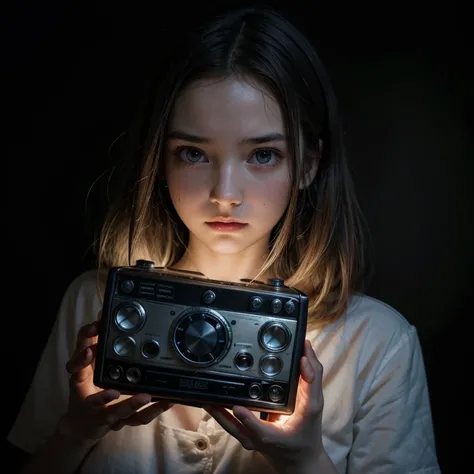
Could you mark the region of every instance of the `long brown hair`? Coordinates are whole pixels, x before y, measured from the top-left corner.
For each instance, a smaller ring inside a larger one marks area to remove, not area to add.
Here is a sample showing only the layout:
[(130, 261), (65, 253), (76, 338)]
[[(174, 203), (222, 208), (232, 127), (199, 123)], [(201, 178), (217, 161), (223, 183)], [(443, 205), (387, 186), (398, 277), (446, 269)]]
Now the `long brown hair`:
[[(111, 204), (100, 235), (98, 250), (99, 268), (104, 270), (116, 265), (127, 265), (139, 258), (151, 259), (159, 266), (172, 266), (181, 258), (186, 249), (188, 231), (176, 213), (166, 188), (161, 184), (168, 122), (175, 100), (186, 85), (197, 78), (239, 75), (262, 85), (273, 94), (280, 104), (285, 121), (290, 153), (293, 157), (291, 175), (293, 186), (286, 212), (273, 231), (269, 245), (269, 257), (262, 271), (271, 268), (272, 273), (307, 294), (310, 300), (309, 328), (335, 321), (345, 312), (350, 294), (363, 291), (368, 269), (366, 255), (366, 227), (358, 204), (345, 157), (342, 129), (330, 80), (318, 56), (306, 38), (291, 23), (274, 11), (267, 8), (250, 8), (227, 13), (202, 26), (174, 48), (167, 65), (160, 70), (158, 80), (136, 124), (128, 133), (128, 160), (121, 170), (126, 179), (118, 187), (118, 192)], [(299, 189), (298, 183), (311, 167), (319, 159), (316, 177), (305, 189)], [(325, 144), (318, 154), (320, 139)]]

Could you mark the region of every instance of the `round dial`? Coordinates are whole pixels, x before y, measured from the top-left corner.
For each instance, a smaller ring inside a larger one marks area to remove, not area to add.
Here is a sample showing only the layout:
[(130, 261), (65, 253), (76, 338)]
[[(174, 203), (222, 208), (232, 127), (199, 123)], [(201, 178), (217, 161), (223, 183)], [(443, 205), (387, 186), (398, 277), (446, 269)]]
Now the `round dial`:
[(284, 350), (289, 346), (291, 339), (291, 333), (288, 328), (284, 324), (279, 322), (271, 321), (262, 326), (259, 333), (259, 339), (262, 346), (267, 350), (271, 352), (280, 352)]
[(253, 363), (253, 358), (251, 354), (246, 352), (241, 352), (236, 355), (236, 356), (234, 361), (235, 365), (239, 370), (244, 371), (248, 370), (252, 367)]
[(118, 306), (115, 311), (115, 317), (114, 317), (116, 326), (122, 331), (130, 333), (134, 333), (140, 330), (145, 322), (146, 316), (144, 308), (139, 304), (135, 302), (127, 302)]
[(270, 377), (274, 377), (278, 375), (281, 371), (283, 367), (283, 362), (279, 357), (271, 355), (263, 357), (260, 362), (260, 369), (262, 373)]
[(178, 316), (171, 328), (170, 333), (172, 346), (180, 357), (187, 363), (199, 366), (208, 366), (218, 363), (227, 353), (230, 347), (232, 336), (230, 327), (225, 318), (215, 311), (207, 309), (195, 308), (190, 308)]
[(130, 356), (135, 349), (136, 344), (134, 339), (130, 337), (124, 336), (120, 336), (115, 339), (113, 346), (114, 352), (118, 355), (122, 357)]

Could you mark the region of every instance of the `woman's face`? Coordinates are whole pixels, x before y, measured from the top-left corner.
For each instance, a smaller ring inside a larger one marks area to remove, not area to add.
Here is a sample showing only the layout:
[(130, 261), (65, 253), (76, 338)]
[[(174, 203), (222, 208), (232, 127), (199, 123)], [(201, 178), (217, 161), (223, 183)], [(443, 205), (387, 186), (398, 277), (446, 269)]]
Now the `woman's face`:
[[(176, 102), (170, 122), (166, 156), (166, 177), (171, 198), (177, 213), (190, 231), (189, 247), (204, 246), (214, 254), (235, 254), (252, 249), (266, 253), (271, 232), (284, 213), (288, 204), (290, 189), (289, 157), (282, 113), (276, 100), (262, 87), (256, 87), (243, 80), (231, 78), (223, 80), (201, 80), (191, 83), (182, 93)], [(223, 225), (215, 222), (220, 219), (239, 223)]]

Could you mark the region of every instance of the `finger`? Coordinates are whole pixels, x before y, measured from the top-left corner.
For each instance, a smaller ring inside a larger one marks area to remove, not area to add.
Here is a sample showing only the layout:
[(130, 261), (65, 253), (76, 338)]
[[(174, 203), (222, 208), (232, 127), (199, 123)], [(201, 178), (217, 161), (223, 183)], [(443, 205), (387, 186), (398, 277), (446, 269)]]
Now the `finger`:
[(67, 372), (71, 375), (71, 380), (77, 383), (80, 383), (84, 381), (89, 377), (91, 372), (89, 367), (94, 358), (95, 347), (88, 347), (76, 355), (71, 358), (66, 364), (66, 368)]
[(311, 368), (317, 381), (321, 381), (323, 373), (323, 367), (321, 363), (317, 357), (315, 352), (310, 341), (308, 339), (305, 343), (305, 355), (307, 358)]
[(93, 323), (82, 326), (79, 331), (77, 337), (76, 343), (75, 354), (78, 354), (89, 346), (96, 342), (95, 339), (98, 334), (99, 325), (98, 321), (93, 322)]
[(271, 421), (263, 421), (257, 418), (251, 411), (244, 407), (240, 406), (233, 406), (233, 412), (234, 416), (247, 430), (254, 439), (264, 440), (265, 444), (271, 443), (271, 440), (280, 432)]
[(92, 411), (96, 411), (104, 407), (111, 402), (119, 398), (120, 396), (120, 392), (116, 390), (111, 389), (109, 390), (104, 390), (97, 393), (91, 395), (86, 398), (86, 403)]
[(323, 403), (322, 381), (323, 369), (322, 365), (317, 358), (315, 353), (309, 341), (305, 341), (305, 356), (302, 357), (301, 362), (301, 375), (300, 388), (302, 391), (303, 398), (307, 401), (306, 412), (307, 415), (319, 415), (323, 408)]
[(300, 365), (300, 373), (302, 380), (308, 384), (312, 384), (315, 379), (315, 373), (308, 358), (309, 357), (304, 356), (301, 358)]
[(310, 361), (313, 368), (317, 369), (318, 372), (320, 368), (321, 369), (322, 369), (322, 365), (317, 357), (315, 352), (310, 341), (306, 339), (305, 344), (305, 354), (308, 358)]
[[(220, 407), (206, 407), (205, 410), (220, 424), (222, 428), (239, 441), (246, 450), (256, 450), (255, 444), (252, 441), (252, 435), (247, 427), (242, 424), (238, 419), (225, 409)], [(256, 419), (252, 414), (252, 416)]]
[(174, 405), (166, 401), (161, 401), (153, 403), (149, 406), (142, 409), (123, 419), (121, 419), (114, 423), (111, 427), (112, 430), (117, 431), (121, 429), (125, 426), (134, 426), (147, 425), (154, 419), (169, 409)]
[(316, 380), (321, 381), (322, 377), (322, 366), (317, 358), (310, 341), (306, 340), (304, 348), (304, 355), (301, 360), (300, 367), (301, 372), (301, 376), (306, 383), (311, 384)]
[(147, 394), (138, 394), (127, 399), (110, 406), (106, 410), (103, 414), (104, 424), (110, 426), (114, 425), (118, 421), (128, 417), (134, 413), (139, 409), (151, 402), (151, 396)]

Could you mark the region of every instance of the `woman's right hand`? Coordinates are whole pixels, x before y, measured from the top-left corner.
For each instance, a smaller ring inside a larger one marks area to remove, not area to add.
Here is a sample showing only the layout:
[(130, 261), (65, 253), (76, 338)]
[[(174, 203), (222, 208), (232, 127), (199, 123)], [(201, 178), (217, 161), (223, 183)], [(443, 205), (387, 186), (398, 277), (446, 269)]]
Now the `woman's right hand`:
[(100, 317), (96, 322), (83, 326), (78, 333), (75, 352), (67, 363), (66, 368), (70, 375), (70, 391), (68, 412), (62, 418), (58, 426), (59, 433), (80, 441), (100, 440), (110, 429), (116, 431), (127, 425), (136, 426), (147, 424), (173, 405), (165, 401), (155, 402), (144, 408), (151, 400), (151, 396), (146, 394), (137, 394), (126, 399), (115, 402), (120, 396), (120, 392), (112, 389), (102, 390), (94, 385), (93, 378), (95, 356)]

